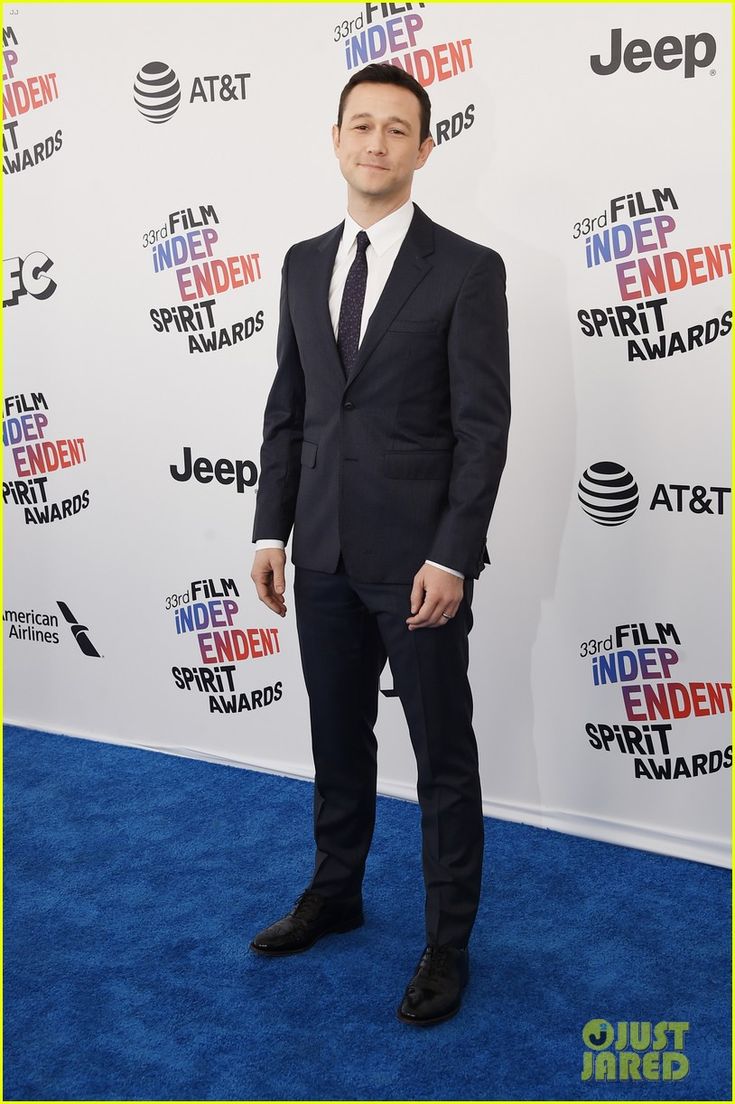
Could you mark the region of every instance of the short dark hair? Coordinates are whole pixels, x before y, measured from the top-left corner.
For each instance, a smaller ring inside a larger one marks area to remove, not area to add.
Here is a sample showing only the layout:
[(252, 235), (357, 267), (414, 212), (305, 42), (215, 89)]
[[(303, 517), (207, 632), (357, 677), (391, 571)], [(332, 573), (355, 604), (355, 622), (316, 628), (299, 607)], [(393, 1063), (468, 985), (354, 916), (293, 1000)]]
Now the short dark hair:
[(431, 103), (427, 92), (416, 79), (404, 70), (390, 63), (372, 63), (355, 73), (344, 87), (340, 96), (337, 120), (337, 127), (341, 128), (345, 103), (350, 92), (354, 87), (363, 82), (394, 84), (405, 88), (414, 94), (419, 101), (420, 111), (420, 145), (430, 134)]

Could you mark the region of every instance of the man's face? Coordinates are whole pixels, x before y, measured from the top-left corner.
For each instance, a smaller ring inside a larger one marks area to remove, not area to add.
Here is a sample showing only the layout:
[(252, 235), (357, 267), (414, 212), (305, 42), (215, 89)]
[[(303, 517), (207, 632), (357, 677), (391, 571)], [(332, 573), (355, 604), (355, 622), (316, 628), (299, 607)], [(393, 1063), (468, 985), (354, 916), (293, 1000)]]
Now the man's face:
[(332, 131), (334, 150), (351, 191), (362, 197), (398, 198), (409, 195), (414, 171), (424, 164), (433, 146), (433, 140), (428, 136), (419, 147), (420, 121), (420, 106), (417, 97), (407, 89), (395, 85), (362, 82), (350, 91), (345, 104), (341, 128), (334, 125)]

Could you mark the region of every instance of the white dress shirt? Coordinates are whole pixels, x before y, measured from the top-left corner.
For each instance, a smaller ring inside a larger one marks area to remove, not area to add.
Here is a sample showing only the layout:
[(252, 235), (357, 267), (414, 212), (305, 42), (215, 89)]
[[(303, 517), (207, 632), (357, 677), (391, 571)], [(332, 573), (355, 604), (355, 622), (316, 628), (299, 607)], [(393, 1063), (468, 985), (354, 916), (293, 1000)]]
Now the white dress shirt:
[[(345, 217), (343, 233), (336, 255), (329, 290), (329, 308), (335, 339), (337, 339), (341, 301), (347, 276), (356, 253), (356, 239), (359, 232), (365, 229), (369, 238), (369, 244), (366, 250), (367, 268), (367, 279), (361, 319), (359, 342), (363, 339), (368, 322), (382, 292), (413, 216), (414, 206), (410, 198), (403, 205), (367, 228), (362, 227), (347, 213)], [(284, 542), (276, 539), (261, 539), (255, 542), (257, 550), (268, 547), (284, 548)], [(429, 560), (424, 561), (463, 579), (463, 573)]]
[[(405, 204), (366, 229), (370, 243), (366, 249), (367, 267), (367, 279), (361, 319), (361, 326), (358, 344), (362, 341), (367, 325), (384, 287), (413, 216), (414, 205), (410, 198)], [(329, 291), (329, 308), (335, 339), (337, 339), (339, 318), (342, 297), (347, 276), (355, 257), (357, 235), (363, 229), (347, 212), (341, 241), (337, 251)]]

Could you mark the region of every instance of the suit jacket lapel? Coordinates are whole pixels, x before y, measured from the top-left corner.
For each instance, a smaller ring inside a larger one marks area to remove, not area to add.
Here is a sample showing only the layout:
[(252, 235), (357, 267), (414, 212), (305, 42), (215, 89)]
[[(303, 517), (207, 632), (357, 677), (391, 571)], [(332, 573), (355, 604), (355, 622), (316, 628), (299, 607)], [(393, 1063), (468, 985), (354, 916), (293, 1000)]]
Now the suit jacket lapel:
[(314, 261), (313, 281), (310, 289), (313, 302), (313, 315), (317, 329), (317, 340), (328, 352), (334, 362), (340, 378), (344, 380), (344, 370), (334, 334), (329, 308), (329, 291), (335, 259), (342, 235), (344, 224), (344, 219), (339, 225), (325, 234), (317, 248)]
[(418, 206), (414, 205), (414, 214), (385, 285), (371, 316), (358, 351), (357, 359), (347, 380), (348, 385), (355, 381), (390, 324), (399, 312), (406, 300), (433, 266), (431, 256), (434, 250), (433, 223)]

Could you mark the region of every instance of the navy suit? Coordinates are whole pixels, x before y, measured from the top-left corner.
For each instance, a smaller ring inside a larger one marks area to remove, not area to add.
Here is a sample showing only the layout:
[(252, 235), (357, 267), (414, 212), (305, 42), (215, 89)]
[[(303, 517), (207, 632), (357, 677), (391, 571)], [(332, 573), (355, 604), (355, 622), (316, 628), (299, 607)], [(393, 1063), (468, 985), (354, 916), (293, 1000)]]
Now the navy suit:
[[(289, 248), (283, 265), (276, 373), (265, 410), (253, 538), (292, 540), (297, 625), (310, 708), (316, 776), (315, 809), (316, 866), (311, 888), (336, 897), (359, 892), (374, 823), (378, 681), (387, 656), (407, 719), (418, 765), (418, 794), (422, 810), (428, 941), (466, 945), (479, 901), (483, 830), (476, 742), (472, 728), (472, 700), (467, 674), (473, 583), (488, 562), (486, 534), (505, 461), (510, 409), (505, 269), (499, 254), (433, 223), (418, 206), (363, 337), (353, 369), (346, 379), (329, 318), (328, 289), (343, 226)], [(442, 627), (407, 630), (412, 580), (427, 558), (464, 573), (464, 598), (455, 617)]]

